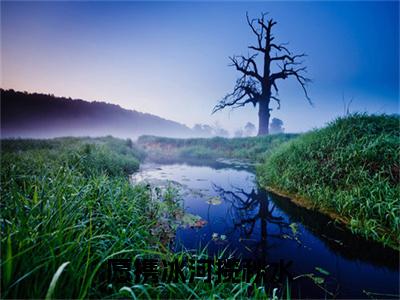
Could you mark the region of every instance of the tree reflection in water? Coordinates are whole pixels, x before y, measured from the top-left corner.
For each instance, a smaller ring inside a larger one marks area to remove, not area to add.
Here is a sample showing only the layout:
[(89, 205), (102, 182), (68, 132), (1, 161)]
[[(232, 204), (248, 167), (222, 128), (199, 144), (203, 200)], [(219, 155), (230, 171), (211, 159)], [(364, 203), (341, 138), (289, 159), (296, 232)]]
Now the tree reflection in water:
[[(227, 234), (230, 237), (234, 232), (238, 231), (240, 237), (239, 241), (244, 245), (247, 250), (258, 253), (261, 259), (266, 259), (267, 250), (276, 246), (274, 239), (281, 240), (292, 236), (292, 232), (289, 222), (285, 221), (283, 217), (274, 215), (275, 204), (270, 201), (267, 191), (261, 188), (255, 187), (249, 193), (242, 188), (232, 187), (227, 190), (218, 185), (213, 184), (213, 189), (225, 202), (230, 204), (228, 211), (228, 218), (232, 219), (233, 226)], [(257, 234), (257, 222), (259, 222), (260, 230), (260, 237), (254, 235)], [(278, 230), (268, 230), (270, 225), (276, 226)]]

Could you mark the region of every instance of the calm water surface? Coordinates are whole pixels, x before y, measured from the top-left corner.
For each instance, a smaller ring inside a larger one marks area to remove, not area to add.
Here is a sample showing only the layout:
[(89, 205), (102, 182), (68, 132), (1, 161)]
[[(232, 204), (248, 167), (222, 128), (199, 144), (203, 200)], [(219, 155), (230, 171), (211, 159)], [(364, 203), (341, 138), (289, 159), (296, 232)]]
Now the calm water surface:
[[(298, 207), (285, 198), (278, 196), (258, 187), (251, 167), (244, 164), (221, 162), (207, 165), (171, 164), (144, 164), (140, 172), (133, 177), (135, 181), (146, 181), (158, 185), (172, 183), (178, 186), (187, 212), (197, 215), (208, 222), (203, 228), (178, 228), (173, 250), (189, 249), (198, 249), (200, 245), (207, 246), (210, 257), (217, 254), (226, 248), (239, 258), (262, 259), (271, 262), (277, 262), (281, 259), (293, 262), (290, 270), (295, 276), (312, 273), (325, 279), (323, 286), (329, 291), (336, 294), (338, 298), (370, 298), (364, 291), (378, 294), (372, 298), (398, 298), (399, 290), (399, 256), (398, 252), (382, 247), (378, 244), (366, 241), (350, 233), (321, 214)], [(331, 297), (309, 278), (304, 277), (295, 281), (292, 287), (292, 297), (322, 298)], [(330, 275), (321, 274), (315, 267), (328, 271)]]

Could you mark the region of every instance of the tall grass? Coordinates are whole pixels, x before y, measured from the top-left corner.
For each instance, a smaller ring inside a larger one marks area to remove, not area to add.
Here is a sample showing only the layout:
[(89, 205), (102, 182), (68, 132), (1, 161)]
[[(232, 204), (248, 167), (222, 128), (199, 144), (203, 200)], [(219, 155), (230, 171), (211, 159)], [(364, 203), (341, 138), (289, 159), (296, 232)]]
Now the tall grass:
[(330, 124), (325, 128), (307, 133), (292, 141), (279, 147), (273, 154), (269, 156), (264, 164), (258, 168), (258, 176), (261, 183), (265, 186), (282, 191), (288, 194), (308, 199), (318, 208), (327, 208), (337, 213), (347, 219), (350, 227), (353, 231), (373, 240), (379, 241), (394, 248), (399, 249), (400, 224), (400, 188), (399, 181), (400, 143), (399, 116), (353, 114), (348, 117), (338, 119)]
[(49, 290), (49, 285), (58, 268), (66, 262), (71, 262), (58, 277), (56, 286), (52, 286), (51, 296), (58, 298), (83, 298), (89, 296), (101, 296), (101, 292), (96, 288), (100, 283), (101, 271), (100, 267), (108, 257), (136, 252), (149, 248), (149, 230), (153, 221), (146, 217), (148, 206), (149, 192), (143, 187), (132, 187), (125, 175), (139, 168), (138, 158), (128, 142), (110, 138), (91, 140), (72, 139), (68, 138), (49, 141), (17, 140), (2, 140), (1, 173), (1, 243), (2, 247), (1, 262), (2, 272), (5, 276), (2, 282), (2, 298), (44, 298)]
[(66, 138), (51, 140), (3, 140), (1, 158), (1, 298), (74, 298), (187, 298), (242, 298), (250, 295), (256, 298), (267, 298), (268, 292), (262, 287), (257, 287), (250, 283), (226, 283), (218, 285), (199, 281), (192, 283), (163, 283), (156, 285), (132, 282), (123, 287), (109, 286), (107, 280), (107, 260), (111, 258), (134, 258), (138, 256), (155, 255), (162, 259), (174, 257), (188, 257), (190, 253), (171, 254), (167, 247), (159, 242), (159, 238), (151, 234), (160, 219), (161, 201), (173, 201), (180, 198), (170, 190), (156, 197), (148, 186), (132, 186), (126, 175), (137, 169), (143, 154), (130, 142), (107, 137), (95, 139)]
[[(201, 278), (195, 278), (190, 284), (188, 280), (193, 270), (186, 264), (182, 269), (186, 282), (169, 283), (161, 282), (159, 284), (147, 283), (134, 284), (117, 289), (112, 296), (114, 298), (129, 297), (134, 299), (138, 298), (145, 299), (238, 299), (271, 299), (275, 300), (282, 299), (290, 299), (290, 288), (287, 282), (283, 284), (280, 288), (274, 288), (267, 283), (256, 282), (256, 276), (253, 276), (248, 282), (242, 281), (238, 283), (224, 282), (217, 282), (214, 277), (210, 283)], [(178, 259), (179, 262), (193, 260), (197, 262), (202, 259), (208, 259), (206, 248), (192, 252), (182, 252), (171, 254), (157, 254), (157, 256), (153, 256), (170, 262)], [(225, 251), (221, 251), (214, 259), (211, 265), (211, 273), (216, 276), (218, 265), (217, 259), (221, 258), (232, 258)], [(241, 271), (235, 274), (235, 278), (243, 278), (245, 274)]]
[(183, 139), (148, 136), (141, 136), (138, 140), (138, 145), (144, 149), (150, 157), (155, 158), (186, 159), (207, 159), (224, 158), (247, 159), (257, 162), (262, 161), (267, 153), (271, 152), (277, 147), (283, 143), (299, 135), (296, 134), (278, 134), (261, 137), (231, 138), (213, 137), (215, 138), (197, 138)]

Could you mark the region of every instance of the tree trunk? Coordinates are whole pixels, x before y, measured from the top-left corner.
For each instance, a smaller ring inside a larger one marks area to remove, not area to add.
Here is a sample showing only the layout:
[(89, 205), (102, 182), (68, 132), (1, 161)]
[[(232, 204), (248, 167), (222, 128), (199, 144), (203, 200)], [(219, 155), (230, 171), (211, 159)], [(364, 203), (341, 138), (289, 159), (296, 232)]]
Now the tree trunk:
[(268, 101), (264, 100), (261, 100), (259, 103), (259, 114), (258, 112), (259, 119), (258, 136), (268, 135), (269, 133), (269, 122), (270, 116), (269, 112)]

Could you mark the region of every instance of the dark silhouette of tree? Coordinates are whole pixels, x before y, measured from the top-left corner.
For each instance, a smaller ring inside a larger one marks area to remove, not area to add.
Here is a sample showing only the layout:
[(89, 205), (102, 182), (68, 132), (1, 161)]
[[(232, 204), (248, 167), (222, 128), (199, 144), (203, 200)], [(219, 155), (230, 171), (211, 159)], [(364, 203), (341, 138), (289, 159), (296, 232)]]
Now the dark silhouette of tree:
[(273, 134), (283, 133), (284, 131), (283, 125), (283, 121), (277, 118), (273, 118), (270, 124), (270, 133)]
[[(309, 103), (312, 104), (306, 89), (306, 84), (311, 81), (304, 76), (306, 68), (299, 59), (305, 57), (305, 54), (294, 54), (288, 50), (287, 45), (283, 43), (279, 44), (275, 42), (275, 38), (272, 33), (272, 28), (278, 23), (272, 19), (265, 19), (266, 14), (262, 13), (260, 18), (250, 20), (247, 14), (246, 15), (248, 24), (257, 38), (257, 44), (248, 46), (255, 53), (246, 57), (242, 55), (230, 57), (232, 64), (242, 75), (236, 82), (233, 92), (228, 94), (214, 107), (213, 112), (214, 113), (227, 107), (235, 108), (242, 107), (248, 104), (258, 105), (259, 110), (258, 114), (259, 118), (259, 122), (258, 135), (267, 135), (269, 131), (270, 105), (272, 100), (276, 101), (280, 110), (280, 100), (278, 97), (278, 81), (286, 79), (290, 77), (295, 79), (300, 85)], [(261, 63), (257, 62), (258, 54), (261, 54)], [(279, 71), (273, 73), (272, 69), (278, 67)]]
[[(260, 238), (254, 248), (259, 250), (263, 259), (265, 259), (268, 252), (268, 248), (275, 246), (271, 239), (277, 239), (282, 240), (286, 234), (286, 236), (290, 235), (290, 225), (283, 217), (274, 215), (275, 204), (270, 203), (267, 191), (261, 188), (254, 188), (249, 192), (245, 191), (244, 189), (232, 187), (232, 189), (227, 190), (213, 183), (213, 188), (225, 202), (230, 204), (233, 207), (231, 211), (233, 220), (233, 225), (232, 232), (238, 230), (243, 238), (247, 239), (251, 238), (258, 221), (261, 230), (260, 231)], [(268, 232), (267, 227), (269, 225), (275, 226), (280, 230), (276, 233)], [(268, 238), (270, 238), (270, 243), (268, 243)]]

